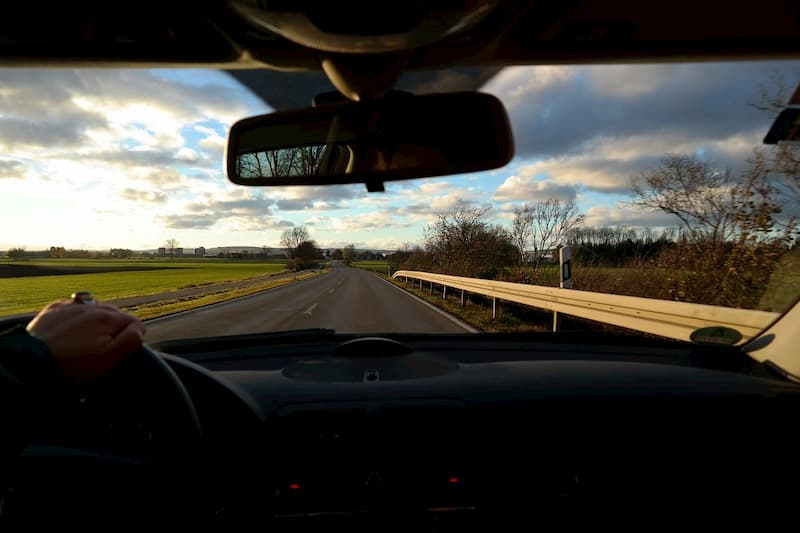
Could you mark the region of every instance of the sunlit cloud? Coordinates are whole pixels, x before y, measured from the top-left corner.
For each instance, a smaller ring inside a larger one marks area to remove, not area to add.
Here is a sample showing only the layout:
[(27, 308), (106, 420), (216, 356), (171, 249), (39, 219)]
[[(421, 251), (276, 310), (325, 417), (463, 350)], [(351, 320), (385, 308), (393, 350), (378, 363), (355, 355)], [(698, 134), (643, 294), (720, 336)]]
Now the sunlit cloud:
[(576, 193), (574, 186), (558, 184), (547, 180), (541, 181), (535, 179), (531, 176), (527, 176), (523, 177), (514, 175), (507, 178), (498, 188), (493, 198), (497, 201), (501, 202), (508, 201), (523, 201), (527, 202), (540, 200), (557, 199), (564, 201), (575, 199)]
[(676, 216), (659, 211), (644, 209), (629, 203), (624, 203), (612, 207), (606, 206), (597, 206), (591, 207), (585, 212), (586, 217), (585, 221), (586, 225), (594, 227), (609, 226), (618, 226), (634, 228), (663, 228), (676, 226), (679, 221)]
[(168, 197), (167, 194), (159, 191), (147, 191), (128, 188), (122, 190), (122, 196), (124, 199), (138, 202), (153, 203), (158, 203), (162, 204), (167, 202)]

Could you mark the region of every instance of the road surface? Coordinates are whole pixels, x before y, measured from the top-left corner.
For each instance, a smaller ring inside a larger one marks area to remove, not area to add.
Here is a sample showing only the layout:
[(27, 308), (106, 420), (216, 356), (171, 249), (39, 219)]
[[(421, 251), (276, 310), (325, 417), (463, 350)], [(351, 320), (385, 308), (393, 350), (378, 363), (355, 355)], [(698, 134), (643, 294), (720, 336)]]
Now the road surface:
[(423, 333), (465, 333), (466, 329), (445, 315), (367, 271), (334, 263), (332, 270), (327, 274), (274, 289), (252, 296), (185, 313), (148, 322), (145, 342), (151, 343), (172, 339), (242, 334), (312, 328), (332, 328), (338, 333), (385, 333), (400, 332)]

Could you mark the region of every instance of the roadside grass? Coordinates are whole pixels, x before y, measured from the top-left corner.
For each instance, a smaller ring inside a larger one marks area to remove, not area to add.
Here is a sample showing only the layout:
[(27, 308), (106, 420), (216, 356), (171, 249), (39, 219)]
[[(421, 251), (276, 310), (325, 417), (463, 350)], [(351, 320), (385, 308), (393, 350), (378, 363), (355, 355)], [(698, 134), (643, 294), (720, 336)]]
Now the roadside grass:
[(85, 260), (24, 261), (18, 263), (2, 262), (6, 264), (38, 265), (45, 266), (110, 267), (133, 266), (158, 269), (140, 271), (108, 272), (44, 276), (0, 278), (0, 316), (34, 312), (53, 300), (63, 299), (76, 290), (87, 290), (93, 292), (99, 299), (108, 300), (167, 292), (197, 286), (208, 286), (219, 283), (273, 276), (282, 272), (285, 266), (283, 262), (263, 262), (209, 259), (201, 260)]
[(505, 302), (497, 302), (497, 318), (492, 318), (491, 301), (479, 295), (465, 294), (465, 307), (461, 308), (460, 299), (460, 290), (448, 289), (446, 299), (442, 298), (441, 287), (435, 285), (432, 295), (429, 286), (425, 285), (423, 289), (419, 289), (419, 284), (407, 283), (401, 280), (394, 279), (384, 273), (375, 273), (397, 286), (444, 310), (483, 332), (490, 333), (533, 332), (550, 331), (546, 325), (549, 316), (550, 324), (552, 330), (552, 314), (545, 312), (540, 312), (540, 320), (534, 321), (522, 319), (509, 312), (510, 308)]
[(147, 320), (194, 309), (261, 292), (295, 282), (315, 277), (324, 274), (327, 270), (317, 271), (299, 274), (292, 278), (269, 281), (253, 286), (241, 289), (226, 290), (174, 299), (164, 300), (136, 306), (122, 308), (143, 320)]
[(759, 304), (760, 308), (777, 312), (784, 312), (800, 297), (800, 248), (796, 248), (781, 258), (771, 276), (766, 290), (762, 296)]
[(389, 265), (388, 261), (375, 260), (373, 261), (357, 261), (351, 262), (350, 266), (363, 269), (385, 274), (387, 273), (387, 269)]

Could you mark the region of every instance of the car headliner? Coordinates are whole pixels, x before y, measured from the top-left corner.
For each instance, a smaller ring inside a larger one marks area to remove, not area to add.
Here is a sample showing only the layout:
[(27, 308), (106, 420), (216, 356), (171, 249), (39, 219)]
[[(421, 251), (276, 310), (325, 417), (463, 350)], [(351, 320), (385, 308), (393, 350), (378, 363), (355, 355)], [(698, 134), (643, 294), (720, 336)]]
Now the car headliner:
[[(792, 0), (762, 0), (758, 5), (717, 1), (673, 0), (667, 3), (651, 3), (628, 0), (500, 0), (497, 9), (475, 27), (410, 52), (407, 71), (398, 88), (414, 91), (437, 90), (437, 69), (457, 69), (458, 75), (448, 77), (441, 90), (476, 90), (503, 66), (517, 64), (583, 64), (587, 63), (764, 59), (784, 59), (800, 57), (800, 3)], [(186, 67), (234, 70), (233, 75), (276, 110), (308, 105), (314, 95), (332, 89), (321, 70), (322, 54), (248, 23), (234, 13), (227, 1), (143, 1), (132, 3), (65, 3), (45, 6), (20, 4), (0, 22), (0, 66), (125, 67)], [(362, 10), (368, 4), (354, 0), (340, 0), (342, 19), (349, 25), (374, 28), (391, 18), (391, 9), (414, 9), (426, 3), (389, 0), (380, 3), (385, 19)], [(299, 75), (285, 76), (276, 71), (300, 71)], [(305, 1), (293, 5), (310, 6), (315, 2)]]

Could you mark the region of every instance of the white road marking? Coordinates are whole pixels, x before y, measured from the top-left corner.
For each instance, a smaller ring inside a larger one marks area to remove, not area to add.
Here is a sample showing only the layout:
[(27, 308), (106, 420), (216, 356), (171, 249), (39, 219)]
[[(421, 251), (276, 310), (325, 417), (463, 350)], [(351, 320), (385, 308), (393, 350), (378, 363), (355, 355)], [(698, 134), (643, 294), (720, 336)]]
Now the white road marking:
[(313, 303), (304, 313), (306, 315), (311, 316), (313, 311), (318, 305), (317, 303)]
[(332, 288), (329, 292), (329, 294), (333, 294), (335, 292), (335, 288)]

